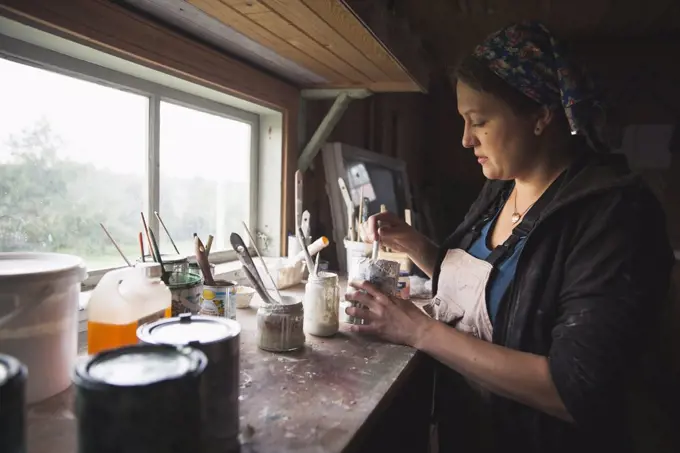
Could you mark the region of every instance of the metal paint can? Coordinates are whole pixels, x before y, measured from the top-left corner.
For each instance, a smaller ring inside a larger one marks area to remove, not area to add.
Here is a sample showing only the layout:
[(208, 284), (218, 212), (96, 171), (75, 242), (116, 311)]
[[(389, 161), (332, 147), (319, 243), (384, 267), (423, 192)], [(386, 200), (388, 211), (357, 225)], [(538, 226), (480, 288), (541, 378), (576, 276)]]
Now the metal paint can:
[(214, 285), (208, 285), (204, 284), (200, 299), (200, 305), (199, 314), (203, 315), (223, 317), (236, 320), (236, 309), (235, 305), (237, 282), (222, 280), (216, 280)]
[(208, 362), (205, 354), (197, 349), (165, 345), (135, 345), (100, 353), (79, 364), (73, 376), (75, 388), (75, 408), (78, 430), (78, 453), (114, 453), (140, 451), (160, 453), (184, 453), (197, 450), (200, 440), (201, 427), (200, 416), (201, 412), (200, 383)]
[(187, 312), (197, 314), (200, 308), (200, 299), (203, 287), (201, 277), (191, 273), (171, 273), (168, 286), (171, 292), (172, 300), (172, 316), (174, 317)]
[(7, 453), (26, 453), (25, 416), (25, 396), (27, 376), (27, 371), (25, 366), (15, 358), (4, 354), (0, 354), (0, 452)]
[(203, 449), (203, 453), (224, 453), (238, 451), (239, 415), (239, 340), (241, 328), (237, 322), (229, 319), (205, 316), (184, 314), (178, 317), (160, 320), (140, 327), (137, 331), (137, 336), (141, 343), (155, 344), (189, 345), (204, 352), (208, 359), (208, 365), (203, 376), (201, 384)]

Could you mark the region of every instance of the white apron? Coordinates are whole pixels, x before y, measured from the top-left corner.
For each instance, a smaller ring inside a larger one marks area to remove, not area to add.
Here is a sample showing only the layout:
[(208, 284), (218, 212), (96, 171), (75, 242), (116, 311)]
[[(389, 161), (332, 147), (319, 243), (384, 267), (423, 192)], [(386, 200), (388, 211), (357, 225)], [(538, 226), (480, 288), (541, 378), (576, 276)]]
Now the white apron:
[[(476, 258), (461, 249), (450, 249), (442, 262), (438, 285), (437, 295), (423, 309), (431, 316), (454, 327), (459, 331), (473, 336), (482, 340), (491, 342), (493, 337), (493, 327), (488, 313), (486, 299), (486, 288), (494, 267), (490, 262)], [(434, 378), (430, 433), (430, 453), (438, 453), (439, 449), (438, 429), (435, 411), (435, 396), (437, 384), (437, 375), (435, 371)], [(488, 392), (475, 383), (466, 379), (471, 386), (484, 395)]]
[(486, 299), (486, 288), (494, 266), (490, 262), (476, 258), (465, 251), (460, 249), (453, 249), (448, 251), (442, 263), (437, 294), (432, 301), (434, 318), (450, 325), (460, 331), (471, 335), (482, 340), (491, 342), (493, 335), (493, 327), (488, 313)]
[[(497, 246), (485, 260), (475, 258), (466, 251), (479, 236), (484, 225), (494, 217), (489, 212), (479, 220), (462, 240), (459, 248), (448, 250), (441, 266), (437, 288), (437, 293), (430, 303), (422, 308), (430, 316), (451, 326), (457, 330), (473, 336), (484, 341), (493, 342), (493, 327), (487, 310), (486, 289), (493, 270), (505, 259), (511, 256), (520, 240), (531, 232), (544, 208), (554, 197), (561, 184), (553, 183), (527, 213), (503, 244)], [(435, 409), (437, 380), (437, 374), (435, 369), (432, 405), (432, 422), (430, 432), (430, 453), (437, 453), (439, 449)], [(470, 380), (466, 379), (471, 386), (481, 392), (483, 398), (488, 396), (489, 392)], [(562, 175), (555, 182), (563, 180)], [(497, 206), (490, 211), (501, 208)]]

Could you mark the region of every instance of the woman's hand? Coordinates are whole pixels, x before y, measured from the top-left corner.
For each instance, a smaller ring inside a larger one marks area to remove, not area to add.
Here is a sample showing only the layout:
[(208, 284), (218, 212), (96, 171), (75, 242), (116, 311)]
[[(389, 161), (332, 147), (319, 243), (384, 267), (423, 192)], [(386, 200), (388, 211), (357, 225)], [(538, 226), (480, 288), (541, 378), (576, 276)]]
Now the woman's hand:
[(372, 243), (379, 239), (381, 244), (397, 252), (410, 253), (418, 249), (422, 238), (418, 232), (395, 214), (388, 212), (382, 212), (369, 217), (367, 221), (361, 225), (362, 239), (368, 243)]
[(359, 282), (355, 281), (349, 284), (357, 290), (346, 295), (346, 300), (353, 301), (365, 306), (367, 308), (349, 307), (345, 310), (348, 315), (364, 319), (369, 323), (365, 325), (351, 325), (351, 331), (361, 332), (374, 334), (390, 342), (417, 347), (428, 330), (436, 321), (430, 318), (410, 301), (388, 296), (382, 293), (373, 285), (367, 281)]
[[(438, 254), (438, 246), (394, 214), (389, 212), (384, 212), (371, 216), (361, 227), (361, 239), (371, 244), (379, 238), (382, 245), (391, 249), (396, 252), (406, 253), (415, 264), (432, 279)], [(380, 227), (377, 226), (380, 221)]]

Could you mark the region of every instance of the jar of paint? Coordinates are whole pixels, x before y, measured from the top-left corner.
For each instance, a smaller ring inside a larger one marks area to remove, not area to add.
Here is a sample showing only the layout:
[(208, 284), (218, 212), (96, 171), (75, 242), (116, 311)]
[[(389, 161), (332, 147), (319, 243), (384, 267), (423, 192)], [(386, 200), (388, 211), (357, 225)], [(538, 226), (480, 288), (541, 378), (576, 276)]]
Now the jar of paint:
[[(349, 281), (367, 281), (374, 285), (379, 291), (388, 296), (396, 296), (399, 277), (400, 262), (382, 259), (374, 260), (368, 258), (364, 258), (356, 261), (356, 262), (349, 277)], [(368, 324), (364, 319), (352, 316), (348, 316), (348, 322), (351, 324)], [(351, 302), (353, 307), (365, 308), (362, 305), (355, 302)], [(348, 292), (354, 290), (348, 286)]]
[(304, 317), (303, 303), (299, 299), (289, 296), (282, 296), (281, 303), (266, 303), (262, 302), (257, 312), (257, 327), (256, 338), (258, 347), (264, 350), (275, 352), (284, 352), (297, 350), (304, 346), (305, 338), (303, 329)]
[(330, 272), (320, 272), (316, 275), (310, 275), (307, 283), (305, 287), (305, 292), (303, 300), (304, 312), (304, 333), (317, 336), (331, 336), (338, 332), (339, 328), (339, 295), (340, 291), (338, 275)]

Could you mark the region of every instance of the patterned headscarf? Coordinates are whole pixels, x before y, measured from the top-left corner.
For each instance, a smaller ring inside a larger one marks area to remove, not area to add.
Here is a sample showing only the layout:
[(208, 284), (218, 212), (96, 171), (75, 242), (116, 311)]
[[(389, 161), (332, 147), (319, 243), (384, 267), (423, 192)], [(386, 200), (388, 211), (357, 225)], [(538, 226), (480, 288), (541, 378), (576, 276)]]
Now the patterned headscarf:
[(590, 143), (599, 148), (604, 141), (598, 129), (602, 122), (596, 117), (604, 112), (592, 81), (583, 70), (574, 66), (566, 59), (563, 47), (541, 22), (530, 21), (511, 25), (492, 34), (481, 44), (474, 49), (473, 56), (484, 64), (493, 72), (507, 83), (541, 105), (551, 109), (563, 108), (573, 134), (581, 134), (598, 144)]

